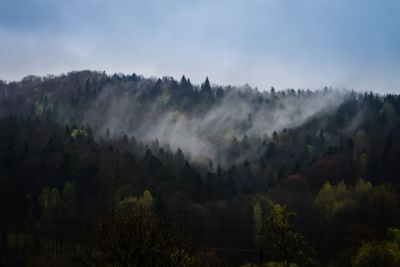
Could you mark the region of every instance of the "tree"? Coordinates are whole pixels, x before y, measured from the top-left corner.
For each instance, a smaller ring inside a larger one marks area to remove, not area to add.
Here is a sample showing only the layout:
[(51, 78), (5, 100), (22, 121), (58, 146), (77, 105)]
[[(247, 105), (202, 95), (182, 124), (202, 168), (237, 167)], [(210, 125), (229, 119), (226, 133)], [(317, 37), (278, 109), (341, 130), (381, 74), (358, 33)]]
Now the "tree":
[(57, 219), (59, 215), (59, 210), (61, 206), (61, 198), (59, 190), (56, 188), (44, 187), (46, 188), (43, 188), (40, 200), (42, 211), (42, 215), (44, 220), (50, 220), (52, 221)]
[(322, 129), (320, 129), (319, 136), (319, 141), (322, 148), (323, 148), (325, 141), (324, 130)]
[(270, 94), (272, 99), (274, 99), (276, 96), (276, 92), (274, 87), (271, 87), (270, 90)]
[(211, 86), (208, 78), (207, 76), (205, 81), (201, 86), (201, 91), (200, 89), (201, 94), (206, 95), (211, 95)]
[(130, 196), (126, 196), (124, 199), (120, 200), (117, 204), (117, 210), (123, 211), (126, 210), (130, 210), (134, 211), (134, 210), (139, 208), (145, 210), (151, 210), (153, 206), (153, 197), (149, 190), (145, 190), (142, 195), (142, 196), (138, 198)]
[(64, 253), (65, 238), (66, 236), (63, 230), (63, 223), (67, 221), (74, 221), (78, 211), (78, 201), (77, 197), (76, 186), (74, 183), (66, 182), (62, 191), (56, 188), (47, 187), (43, 188), (41, 195), (39, 199), (42, 213), (43, 220), (48, 222), (51, 224), (47, 227), (46, 231), (51, 234), (51, 245), (52, 251), (57, 257)]
[(189, 248), (187, 239), (182, 235), (180, 235), (174, 227), (164, 224), (152, 211), (138, 207), (135, 211), (130, 210), (120, 211), (115, 211), (103, 218), (96, 226), (93, 237), (95, 249), (97, 250), (96, 256), (91, 255), (90, 262), (103, 266), (119, 266), (123, 267), (152, 266), (190, 266), (191, 258), (188, 252)]
[(99, 221), (96, 226), (92, 238), (92, 243), (88, 246), (96, 251), (95, 257), (92, 250), (88, 252), (88, 259), (93, 265), (130, 267), (143, 266), (190, 266), (194, 260), (189, 253), (190, 250), (188, 238), (184, 235), (174, 226), (166, 224), (160, 220), (152, 210), (153, 197), (149, 191), (145, 191), (140, 198), (136, 198), (128, 197), (118, 204), (118, 208), (114, 210)]
[(336, 185), (331, 185), (329, 181), (326, 181), (318, 193), (314, 200), (314, 204), (319, 210), (324, 221), (327, 220), (329, 221), (334, 219), (337, 214), (345, 210), (355, 206), (355, 203), (352, 197), (351, 191), (347, 188), (346, 184), (342, 181)]
[(360, 246), (356, 254), (352, 259), (352, 267), (369, 267), (378, 266), (391, 267), (400, 266), (400, 230), (396, 229), (390, 228), (387, 232), (386, 240), (378, 243), (374, 242), (367, 242)]
[[(253, 216), (254, 226), (256, 233), (258, 233), (261, 231), (262, 225), (262, 209), (259, 201), (255, 201), (257, 202), (253, 205)], [(256, 242), (259, 243), (259, 235), (257, 234), (255, 237)]]
[(62, 202), (64, 210), (63, 214), (66, 219), (69, 220), (73, 221), (74, 220), (76, 215), (77, 215), (78, 201), (76, 185), (75, 183), (66, 182), (64, 185), (62, 197)]
[(278, 141), (278, 135), (276, 131), (274, 131), (272, 135), (274, 142)]
[(301, 264), (301, 266), (313, 265), (312, 259), (310, 258), (311, 250), (301, 234), (294, 231), (293, 226), (293, 220), (295, 216), (295, 213), (287, 211), (287, 208), (278, 204), (272, 205), (272, 210), (263, 222), (261, 233), (261, 238), (266, 248), (272, 250), (275, 255), (275, 260), (283, 261), (286, 267), (291, 266), (292, 263)]

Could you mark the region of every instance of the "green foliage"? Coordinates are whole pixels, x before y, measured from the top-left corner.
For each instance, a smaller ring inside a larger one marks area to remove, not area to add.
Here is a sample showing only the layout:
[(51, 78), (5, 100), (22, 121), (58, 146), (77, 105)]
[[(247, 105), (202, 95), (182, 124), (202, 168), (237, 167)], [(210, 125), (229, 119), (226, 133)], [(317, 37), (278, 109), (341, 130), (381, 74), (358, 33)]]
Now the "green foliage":
[(57, 218), (59, 213), (59, 210), (61, 206), (61, 196), (59, 190), (56, 188), (45, 187), (44, 189), (43, 187), (42, 193), (40, 198), (40, 202), (42, 211), (42, 215), (45, 220), (53, 220)]
[(263, 264), (262, 267), (297, 267), (300, 266), (294, 263), (280, 262), (279, 262), (270, 262)]
[(242, 267), (258, 267), (259, 265), (252, 263), (246, 263), (246, 264), (239, 266)]
[(358, 142), (364, 142), (366, 137), (366, 133), (365, 130), (362, 129), (358, 131), (355, 136), (355, 141)]
[(386, 235), (386, 238), (392, 242), (393, 242), (400, 246), (400, 229), (394, 228), (389, 228)]
[(257, 244), (260, 244), (260, 236), (264, 219), (264, 210), (267, 210), (271, 208), (274, 204), (268, 196), (267, 194), (258, 193), (253, 196), (253, 209), (252, 213), (253, 219), (253, 227), (255, 235), (254, 234), (254, 239)]
[(378, 243), (376, 242), (367, 242), (361, 245), (358, 249), (356, 255), (352, 258), (351, 262), (353, 267), (369, 267), (378, 266), (393, 267), (400, 266), (400, 230), (395, 228), (389, 228), (386, 235), (386, 239)]
[(44, 114), (45, 110), (45, 105), (41, 103), (38, 101), (36, 101), (35, 104), (35, 109), (36, 115), (39, 115), (40, 116)]
[(73, 139), (74, 137), (74, 139), (81, 135), (82, 136), (86, 136), (88, 135), (86, 131), (87, 130), (81, 129), (74, 129), (70, 132), (72, 133), (70, 134)]
[(48, 220), (58, 220), (62, 216), (64, 216), (64, 219), (72, 219), (73, 216), (76, 215), (77, 210), (78, 200), (76, 189), (76, 185), (74, 183), (66, 182), (64, 185), (63, 191), (60, 194), (60, 190), (56, 188), (47, 187), (43, 188), (40, 198), (39, 198), (42, 214), (43, 219)]
[(64, 185), (62, 195), (62, 203), (63, 213), (64, 219), (72, 221), (75, 220), (78, 213), (78, 207), (79, 203), (76, 184), (70, 182), (66, 182)]
[(253, 206), (253, 217), (255, 233), (255, 240), (258, 244), (260, 242), (259, 238), (259, 234), (261, 230), (262, 226), (262, 209), (260, 204), (261, 203), (257, 201)]
[(358, 179), (358, 180), (354, 189), (356, 194), (362, 195), (366, 195), (370, 193), (373, 189), (373, 186), (371, 182), (363, 180), (364, 179)]
[(49, 103), (49, 98), (50, 100), (52, 96), (53, 95), (49, 93), (45, 93), (42, 97), (41, 99), (36, 100), (34, 104), (35, 110), (35, 115), (40, 116), (42, 116), (46, 114), (47, 113), (51, 113), (54, 109), (54, 108), (53, 104)]
[(328, 222), (332, 222), (341, 217), (346, 212), (351, 212), (354, 214), (361, 214), (363, 221), (359, 220), (352, 223), (367, 223), (364, 221), (368, 219), (368, 223), (383, 230), (395, 222), (394, 218), (398, 212), (398, 198), (390, 185), (379, 185), (374, 187), (371, 182), (368, 182), (362, 179), (359, 179), (354, 188), (346, 186), (344, 182), (342, 182), (337, 185), (332, 185), (327, 181), (320, 190), (314, 200), (314, 204), (321, 217)]
[(188, 241), (177, 229), (170, 225), (166, 225), (158, 219), (156, 215), (150, 210), (139, 208), (135, 210), (116, 211), (102, 219), (97, 225), (93, 237), (94, 244), (90, 245), (95, 247), (91, 254), (88, 255), (89, 262), (93, 265), (120, 267), (172, 266), (191, 266), (195, 259), (189, 254), (190, 249)]
[(384, 241), (380, 243), (374, 243), (368, 242), (363, 244), (358, 250), (356, 255), (352, 259), (352, 267), (371, 267), (375, 266), (396, 267), (400, 266), (400, 249), (399, 244), (394, 242), (388, 241)]
[(323, 207), (328, 203), (330, 203), (334, 201), (335, 197), (335, 189), (331, 184), (329, 181), (326, 181), (320, 190), (315, 199), (314, 202), (315, 205)]
[(64, 205), (69, 206), (71, 206), (76, 205), (77, 199), (76, 183), (67, 182), (64, 185), (62, 197), (63, 199)]
[(269, 214), (264, 221), (261, 232), (261, 238), (266, 248), (274, 251), (276, 259), (280, 261), (285, 262), (286, 266), (290, 266), (290, 264), (297, 263), (309, 266), (314, 265), (311, 255), (311, 248), (309, 247), (301, 234), (294, 231), (293, 226), (293, 220), (295, 216), (295, 213), (287, 211), (287, 208), (278, 204), (274, 204)]
[(381, 115), (393, 115), (395, 113), (395, 109), (392, 103), (385, 101), (382, 108), (379, 113)]
[(202, 251), (204, 250), (200, 250), (196, 252), (195, 252), (191, 259), (189, 267), (225, 267), (227, 266), (224, 262), (219, 259), (215, 252), (215, 251), (208, 250)]
[(284, 262), (280, 262), (270, 261), (272, 262), (267, 262), (259, 264), (249, 263), (247, 263), (243, 265), (240, 266), (242, 267), (299, 267), (299, 265), (295, 263), (290, 263), (283, 261)]
[(343, 181), (336, 185), (331, 185), (329, 181), (327, 181), (320, 190), (315, 198), (314, 202), (315, 206), (319, 208), (323, 213), (324, 217), (328, 220), (332, 220), (338, 212), (342, 211), (349, 208), (354, 207), (355, 203), (351, 192)]
[(163, 104), (164, 104), (164, 105), (168, 103), (170, 99), (170, 94), (168, 92), (164, 92), (163, 94), (159, 96), (158, 101)]
[(400, 266), (400, 250), (399, 245), (391, 242), (385, 242), (377, 244), (367, 242), (358, 249), (357, 255), (352, 258), (352, 267), (371, 267), (375, 266), (396, 267)]
[(120, 210), (133, 210), (137, 208), (141, 208), (144, 209), (149, 210), (152, 208), (153, 202), (153, 198), (150, 192), (151, 191), (145, 190), (142, 195), (139, 198), (131, 196), (128, 196), (121, 200), (117, 203), (117, 209)]

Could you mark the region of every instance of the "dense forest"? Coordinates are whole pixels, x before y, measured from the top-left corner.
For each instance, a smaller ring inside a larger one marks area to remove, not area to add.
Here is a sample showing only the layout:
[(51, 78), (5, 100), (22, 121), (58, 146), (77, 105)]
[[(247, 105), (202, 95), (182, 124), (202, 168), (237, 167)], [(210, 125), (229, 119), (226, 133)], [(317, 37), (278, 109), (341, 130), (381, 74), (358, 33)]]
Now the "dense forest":
[(278, 91), (273, 88), (263, 91), (246, 85), (241, 87), (212, 85), (207, 77), (201, 85), (194, 85), (184, 75), (179, 81), (171, 77), (155, 78), (120, 74), (108, 75), (102, 72), (80, 71), (58, 76), (37, 77), (32, 75), (15, 82), (0, 82), (0, 266), (299, 266), (400, 266), (400, 167), (400, 96), (326, 88), (316, 91), (293, 89)]

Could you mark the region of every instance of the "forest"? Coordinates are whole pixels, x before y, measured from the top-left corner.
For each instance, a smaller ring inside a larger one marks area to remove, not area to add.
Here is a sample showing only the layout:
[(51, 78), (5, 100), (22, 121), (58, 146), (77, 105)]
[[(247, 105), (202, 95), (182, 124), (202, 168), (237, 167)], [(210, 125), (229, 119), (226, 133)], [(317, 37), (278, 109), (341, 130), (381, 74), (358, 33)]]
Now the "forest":
[(41, 77), (28, 76), (19, 81), (0, 81), (0, 266), (231, 266), (254, 267), (347, 266), (400, 266), (400, 95), (364, 92), (326, 87), (315, 91), (303, 89), (263, 90), (248, 86), (225, 86), (214, 84), (207, 78), (198, 86), (185, 76), (177, 80), (172, 77), (144, 77), (139, 75), (113, 74), (95, 71), (74, 71), (67, 74)]

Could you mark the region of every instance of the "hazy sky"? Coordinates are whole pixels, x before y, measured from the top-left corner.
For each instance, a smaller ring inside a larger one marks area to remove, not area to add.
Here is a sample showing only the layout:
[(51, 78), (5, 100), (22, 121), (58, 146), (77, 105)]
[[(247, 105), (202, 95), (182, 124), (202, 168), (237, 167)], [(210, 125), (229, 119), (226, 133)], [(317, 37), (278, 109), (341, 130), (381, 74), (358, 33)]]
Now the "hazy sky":
[(0, 78), (8, 80), (19, 79), (29, 74), (43, 75), (49, 73), (54, 74), (83, 69), (104, 70), (110, 73), (117, 72), (141, 74), (147, 76), (173, 76), (179, 78), (183, 73), (196, 83), (202, 82), (208, 74), (212, 83), (240, 85), (246, 83), (264, 90), (273, 85), (280, 90), (288, 87), (316, 89), (325, 86), (341, 87), (384, 92), (400, 92), (400, 1), (394, 0), (169, 0), (0, 0)]

